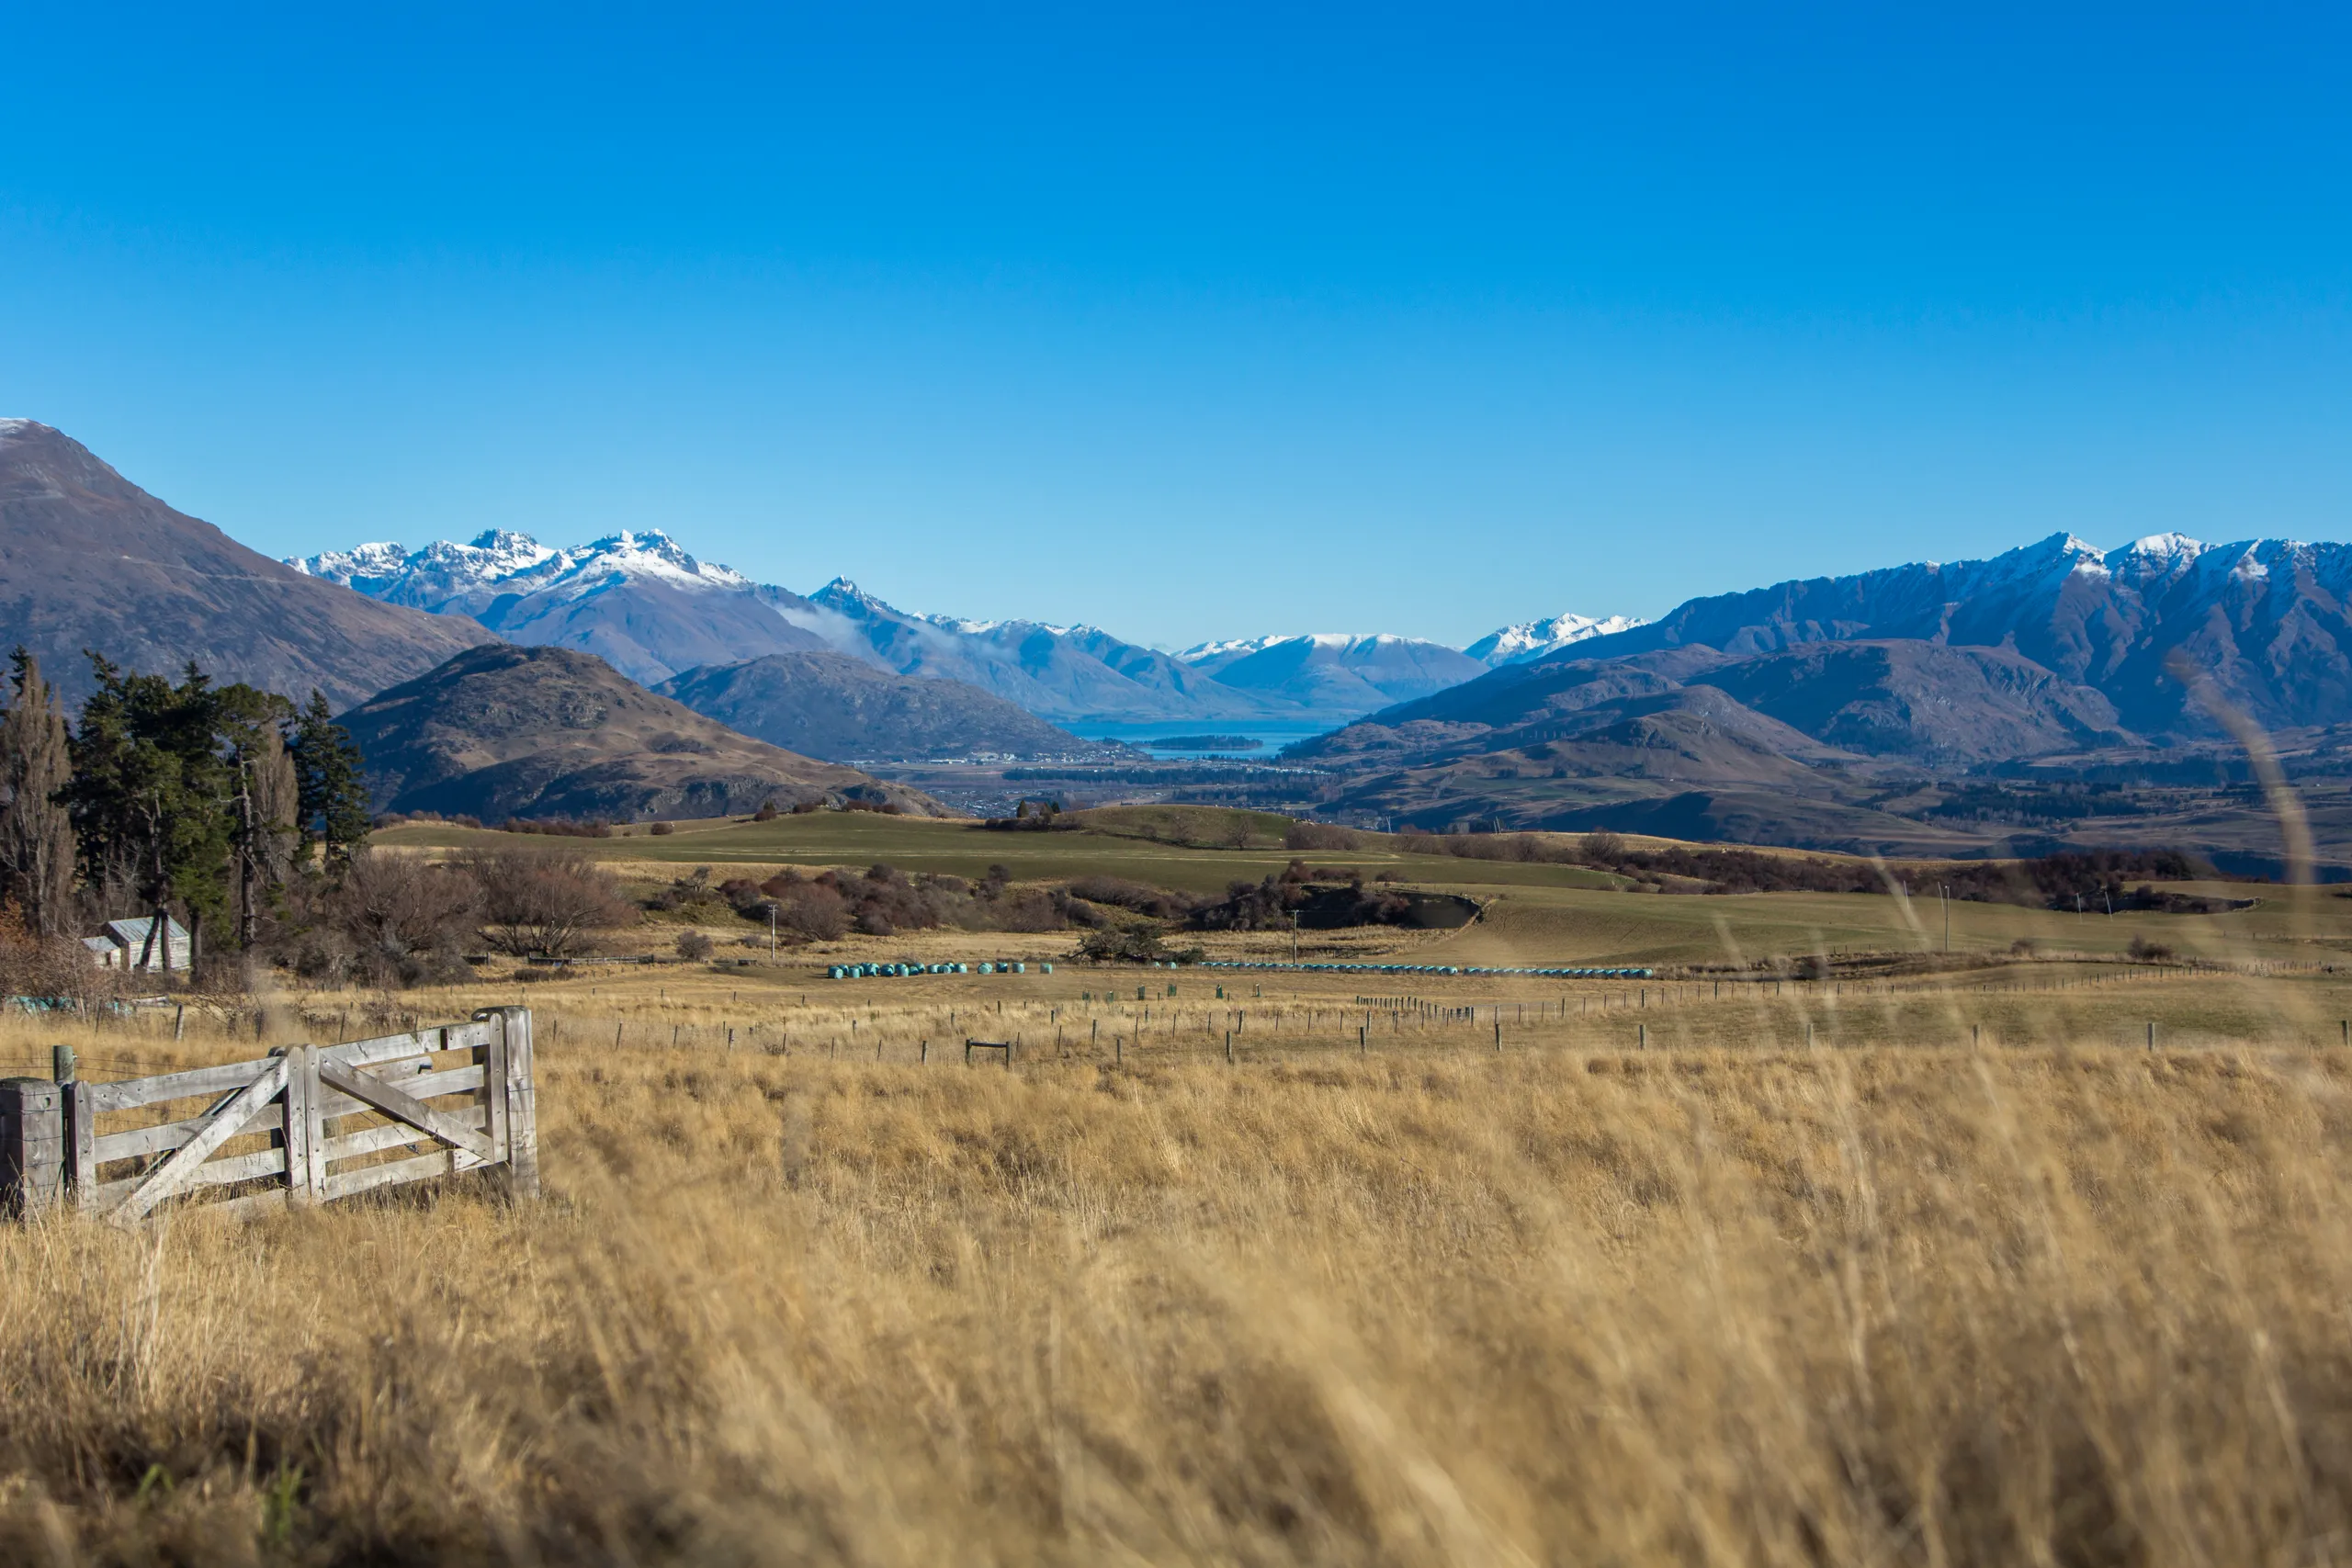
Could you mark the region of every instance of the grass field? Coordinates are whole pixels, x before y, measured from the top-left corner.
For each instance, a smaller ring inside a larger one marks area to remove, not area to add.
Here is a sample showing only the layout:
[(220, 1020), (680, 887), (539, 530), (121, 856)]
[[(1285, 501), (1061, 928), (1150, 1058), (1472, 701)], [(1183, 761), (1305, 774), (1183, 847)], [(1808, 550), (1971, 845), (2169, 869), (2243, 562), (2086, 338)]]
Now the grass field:
[[(1331, 997), (1251, 996), (1238, 1057), (1150, 1032), (1118, 1066), (1035, 1033), (1087, 1006), (982, 989), (861, 1008), (694, 976), (539, 987), (545, 1201), (517, 1208), (468, 1188), (242, 1224), (184, 1218), (137, 1235), (58, 1219), (0, 1232), (0, 1551), (21, 1562), (1247, 1562), (2196, 1563), (2321, 1561), (2352, 1529), (2352, 1364), (2343, 1353), (2352, 1055), (2290, 1038), (2348, 1004), (2330, 976), (2160, 977), (2051, 966), (2066, 990), (1841, 992), (1813, 985), (1719, 1004), (1687, 982), (1647, 1007), (1652, 1050), (1628, 1049), (1624, 1012), (1486, 1031), (1412, 1020), (1363, 1053), (1301, 1025)], [(932, 1008), (981, 1009), (1032, 1033), (1012, 1070), (902, 1054)], [(93, 1068), (254, 1053), (243, 1025), (232, 1036), (94, 1032), (83, 1045)], [(2005, 1020), (1998, 1044), (1883, 1043), (1969, 1013)], [(264, 1032), (288, 1039), (356, 998), (286, 997)], [(2169, 1037), (2153, 1053), (2101, 1026), (2161, 1006)], [(30, 1057), (53, 1032), (9, 1023), (0, 1051)], [(2267, 1045), (2214, 1043), (2226, 1029), (2268, 1031)]]
[[(1620, 961), (1679, 966), (1827, 952), (1881, 956), (1818, 979), (1677, 967), (1648, 982), (1091, 967), (1069, 963), (1073, 935), (930, 931), (820, 944), (747, 965), (617, 966), (399, 994), (287, 991), (125, 1025), (0, 1020), (0, 1069), (38, 1072), (67, 1037), (93, 1077), (129, 1077), (526, 1003), (537, 1025), (545, 1200), (520, 1207), (464, 1183), (239, 1224), (186, 1213), (137, 1235), (61, 1216), (0, 1229), (0, 1561), (37, 1563), (1816, 1563), (2140, 1565), (2325, 1562), (2352, 1551), (2352, 1062), (2346, 902), (2267, 887), (2253, 910), (2124, 919), (1955, 904), (1948, 967), (1939, 908), (1860, 896), (1668, 897), (1573, 885), (1555, 868), (1447, 860), (1413, 867), (1417, 885), (1477, 889), (1487, 917), (1459, 932), (1305, 932), (1306, 955), (1424, 963)], [(1106, 855), (1216, 885), (1286, 855), (831, 817), (589, 844), (647, 881), (695, 863), (1107, 869)], [(1002, 956), (1031, 972), (830, 982), (829, 960)], [(1287, 958), (1287, 933), (1203, 939), (1222, 957)], [(2132, 935), (2154, 933), (2195, 964), (2120, 962)], [(1016, 1042), (1012, 1059), (964, 1065), (969, 1037)]]
[[(634, 831), (609, 839), (561, 840), (604, 858), (662, 865), (710, 864), (715, 868), (891, 864), (910, 872), (939, 872), (977, 879), (992, 864), (1003, 863), (1023, 880), (1064, 879), (1097, 873), (1196, 892), (1222, 892), (1232, 880), (1258, 880), (1302, 857), (1317, 866), (1361, 867), (1369, 874), (1394, 869), (1415, 882), (1472, 874), (1483, 885), (1611, 886), (1619, 879), (1581, 867), (1461, 861), (1448, 857), (1406, 855), (1386, 850), (1287, 852), (1263, 823), (1285, 820), (1244, 812), (1140, 815), (1110, 815), (1109, 821), (1140, 827), (1176, 817), (1197, 818), (1190, 831), (1208, 838), (1222, 816), (1256, 822), (1247, 849), (1154, 840), (1131, 831), (1003, 832), (987, 830), (971, 822), (838, 812), (779, 818), (768, 823), (681, 824), (667, 837)], [(516, 840), (514, 835), (437, 825), (412, 825), (379, 832), (375, 841), (395, 847), (435, 849)]]
[[(1197, 841), (1185, 845), (1103, 829), (1045, 833), (988, 831), (972, 823), (832, 812), (760, 823), (681, 824), (672, 835), (566, 840), (645, 883), (664, 881), (696, 864), (712, 866), (714, 877), (768, 874), (780, 868), (889, 863), (910, 872), (943, 872), (976, 879), (1001, 863), (1021, 881), (1052, 882), (1099, 873), (1198, 893), (1220, 893), (1234, 880), (1258, 880), (1301, 857), (1315, 865), (1394, 874), (1406, 886), (1464, 893), (1491, 906), (1484, 921), (1440, 942), (1422, 942), (1440, 962), (1505, 964), (1685, 964), (1825, 953), (1943, 949), (1947, 931), (1953, 953), (2005, 953), (2021, 938), (2054, 951), (2118, 955), (2139, 935), (2205, 958), (2352, 957), (2352, 902), (2322, 891), (2246, 884), (2167, 885), (2226, 898), (2258, 897), (2258, 908), (2220, 916), (2071, 914), (2000, 905), (1871, 895), (1785, 894), (1707, 897), (1624, 894), (1625, 879), (1581, 866), (1400, 853), (1385, 835), (1365, 850), (1292, 852), (1276, 848), (1227, 849), (1204, 844), (1221, 817), (1255, 819), (1262, 814), (1177, 812), (1162, 807), (1156, 818), (1104, 816), (1113, 826), (1171, 831), (1171, 817)], [(379, 834), (380, 843), (427, 852), (514, 838), (484, 830), (418, 824)], [(874, 954), (853, 944), (830, 953)]]

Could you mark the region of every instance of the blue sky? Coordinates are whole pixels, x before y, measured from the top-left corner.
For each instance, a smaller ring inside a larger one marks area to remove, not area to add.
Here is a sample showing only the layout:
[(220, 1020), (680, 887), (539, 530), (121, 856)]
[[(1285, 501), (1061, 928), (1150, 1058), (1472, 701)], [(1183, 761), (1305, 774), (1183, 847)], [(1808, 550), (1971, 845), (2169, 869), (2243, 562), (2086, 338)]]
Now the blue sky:
[(56, 423), (164, 498), (272, 554), (517, 526), (556, 542), (661, 525), (702, 555), (803, 591), (841, 573), (911, 609), (1086, 621), (1161, 645), (1274, 630), (1393, 630), (1454, 641), (1560, 609), (1657, 614), (1688, 595), (1917, 558), (1979, 556), (2067, 528), (2107, 545), (2150, 532), (2352, 537), (2352, 54), (2342, 13), (2312, 8), (1160, 7), (114, 7), (0, 3), (10, 65), (0, 107), (0, 412)]

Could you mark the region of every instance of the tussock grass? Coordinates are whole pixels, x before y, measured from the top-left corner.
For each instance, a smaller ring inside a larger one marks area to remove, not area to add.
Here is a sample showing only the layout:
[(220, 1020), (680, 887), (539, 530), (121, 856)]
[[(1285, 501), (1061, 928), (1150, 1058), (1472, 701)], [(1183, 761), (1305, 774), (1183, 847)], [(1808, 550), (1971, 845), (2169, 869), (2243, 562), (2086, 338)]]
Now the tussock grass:
[[(1433, 1030), (1363, 1055), (1300, 1031), (1232, 1066), (1199, 1049), (1131, 1057), (1125, 1069), (1036, 1051), (1014, 1071), (718, 1045), (709, 1031), (754, 999), (652, 979), (530, 987), (556, 1029), (540, 1052), (546, 1202), (518, 1209), (467, 1186), (241, 1225), (186, 1217), (133, 1235), (62, 1217), (0, 1230), (0, 1559), (29, 1562), (1250, 1562), (2223, 1563), (2318, 1561), (2352, 1550), (2352, 1057), (2288, 1044), (2336, 999), (2292, 982), (2140, 983), (2127, 1003), (2195, 994), (2239, 1040), (2199, 1050), (2087, 1048), (2022, 1010), (2004, 1048), (1796, 1048), (1798, 1014), (1685, 998), (1653, 1017), (1721, 1023), (1644, 1054), (1563, 1026), (1497, 1054)], [(589, 1021), (640, 987), (706, 1030), (694, 1045), (609, 1047)], [(798, 1003), (759, 1015), (815, 1043), (850, 1020), (910, 1039), (928, 1004)], [(253, 1055), (249, 1034), (179, 1042), (96, 1036), (85, 1054)], [(1906, 1001), (1959, 1019), (1986, 995)], [(41, 1030), (9, 1024), (0, 1050), (28, 1050)]]

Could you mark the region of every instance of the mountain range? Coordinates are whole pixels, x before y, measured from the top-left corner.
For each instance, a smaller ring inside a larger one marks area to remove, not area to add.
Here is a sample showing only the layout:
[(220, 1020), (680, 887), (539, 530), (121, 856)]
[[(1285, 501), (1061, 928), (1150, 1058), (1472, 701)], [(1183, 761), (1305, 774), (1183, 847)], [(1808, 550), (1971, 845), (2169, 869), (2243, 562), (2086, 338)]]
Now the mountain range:
[[(637, 686), (587, 653), (513, 648), (475, 620), (363, 594), (259, 555), (147, 493), (53, 426), (0, 419), (0, 647), (25, 646), (71, 704), (94, 689), (86, 649), (130, 671), (175, 675), (191, 661), (213, 677), (300, 697), (322, 691), (362, 744), (378, 807), (482, 815), (680, 816), (755, 809), (763, 801), (857, 800), (925, 813), (940, 809), (927, 795), (752, 739)], [(1026, 733), (1046, 728), (1021, 713), (982, 715)]]
[(2264, 539), (2216, 546), (2164, 534), (2107, 552), (2061, 534), (1985, 560), (1914, 565), (1690, 600), (1651, 624), (1595, 637), (1374, 715), (1294, 750), (1293, 756), (1348, 769), (1355, 782), (1341, 808), (1431, 823), (1482, 819), (1557, 827), (1601, 826), (1867, 848), (1922, 849), (1949, 835), (1894, 808), (1908, 797), (1935, 807), (1934, 782), (1976, 773), (2034, 779), (2220, 776), (2235, 716), (2272, 731), (2296, 765), (2335, 766), (2352, 715), (2352, 547)]
[(1465, 653), (1431, 641), (1391, 636), (1287, 635), (1204, 645), (1172, 655), (1126, 641), (1093, 626), (910, 614), (840, 578), (804, 596), (696, 558), (660, 530), (626, 531), (583, 546), (554, 548), (515, 531), (492, 530), (467, 544), (437, 542), (415, 550), (381, 543), (288, 560), (293, 569), (389, 604), (471, 619), (511, 642), (581, 648), (650, 686), (701, 668), (784, 654), (831, 651), (896, 674), (960, 682), (1061, 725), (1188, 720), (1339, 722), (1470, 679), (1488, 669), (1637, 624), (1627, 619), (1565, 615), (1491, 633)]
[[(936, 806), (839, 765), (846, 758), (1078, 758), (1089, 745), (1125, 779), (1142, 759), (1101, 752), (1055, 722), (1167, 719), (1329, 727), (1288, 755), (1315, 768), (1329, 810), (1419, 823), (1638, 829), (1690, 836), (1922, 852), (1990, 843), (2023, 819), (2063, 832), (2210, 842), (2250, 833), (2248, 802), (2211, 792), (2247, 772), (2236, 733), (2259, 726), (2293, 776), (2336, 783), (2346, 824), (2312, 814), (2351, 866), (2352, 546), (2262, 538), (2216, 546), (2165, 533), (2107, 551), (2064, 534), (1984, 560), (1914, 564), (1690, 599), (1650, 624), (1569, 615), (1501, 628), (1464, 649), (1390, 636), (1269, 636), (1161, 653), (1089, 626), (912, 615), (838, 579), (805, 597), (702, 561), (650, 529), (559, 549), (510, 531), (413, 551), (383, 545), (275, 563), (157, 500), (51, 426), (0, 420), (0, 641), (30, 649), (72, 702), (88, 693), (87, 648), (139, 671), (204, 670), (298, 695), (322, 689), (366, 731), (383, 801), (496, 813), (733, 810), (770, 792)], [(2132, 827), (2085, 790), (2186, 791), (2175, 821), (2142, 799)]]

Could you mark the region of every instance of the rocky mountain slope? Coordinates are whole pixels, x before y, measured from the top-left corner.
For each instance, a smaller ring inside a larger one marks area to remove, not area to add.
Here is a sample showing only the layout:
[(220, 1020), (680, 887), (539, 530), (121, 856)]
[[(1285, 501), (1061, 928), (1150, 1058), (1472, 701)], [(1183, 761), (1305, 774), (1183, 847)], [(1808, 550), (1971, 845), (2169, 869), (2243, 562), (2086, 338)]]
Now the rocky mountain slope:
[(315, 688), (344, 705), (438, 665), (465, 648), (495, 640), (481, 626), (383, 603), (298, 571), (240, 546), (212, 525), (184, 514), (129, 481), (79, 443), (45, 423), (0, 419), (0, 649), (19, 644), (31, 649), (69, 702), (79, 702), (92, 688), (85, 649), (96, 649), (129, 670), (175, 673), (191, 659), (220, 681), (241, 681), (300, 698)]
[(916, 760), (985, 756), (1025, 760), (1100, 756), (1114, 750), (1079, 739), (986, 692), (955, 679), (913, 677), (883, 671), (842, 654), (827, 651), (775, 654), (734, 664), (705, 666), (660, 684), (655, 690), (743, 734), (810, 756), (837, 760)]
[(710, 817), (751, 812), (771, 799), (782, 808), (808, 801), (857, 799), (931, 815), (941, 808), (918, 792), (752, 739), (625, 679), (598, 658), (571, 649), (497, 645), (469, 650), (353, 708), (340, 717), (367, 759), (368, 783), (378, 809), (477, 816), (627, 819)]

